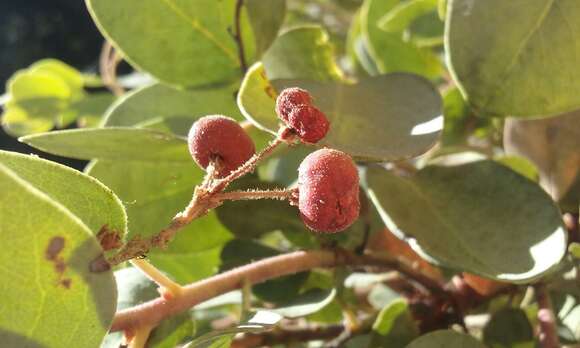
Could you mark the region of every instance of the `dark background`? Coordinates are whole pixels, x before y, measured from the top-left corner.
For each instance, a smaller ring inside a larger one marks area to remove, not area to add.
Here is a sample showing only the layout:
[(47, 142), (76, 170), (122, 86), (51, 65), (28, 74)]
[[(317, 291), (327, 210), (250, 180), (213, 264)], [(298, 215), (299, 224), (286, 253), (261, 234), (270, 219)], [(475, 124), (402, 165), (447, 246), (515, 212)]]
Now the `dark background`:
[[(73, 66), (82, 71), (97, 71), (99, 53), (103, 42), (103, 38), (93, 23), (83, 0), (0, 0), (0, 95), (4, 94), (6, 80), (17, 70), (28, 66), (38, 60), (45, 58), (55, 58)], [(0, 128), (0, 149), (25, 153), (37, 153), (42, 157), (64, 163), (80, 169), (84, 166), (84, 162), (80, 161), (66, 160), (41, 153), (19, 142), (15, 139), (7, 135)]]

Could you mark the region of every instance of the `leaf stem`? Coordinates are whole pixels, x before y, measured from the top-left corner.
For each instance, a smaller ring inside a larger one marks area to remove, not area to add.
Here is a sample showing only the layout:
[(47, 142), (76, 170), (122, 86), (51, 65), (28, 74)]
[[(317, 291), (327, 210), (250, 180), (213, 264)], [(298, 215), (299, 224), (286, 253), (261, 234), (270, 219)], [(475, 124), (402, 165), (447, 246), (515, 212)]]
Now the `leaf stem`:
[(169, 278), (150, 263), (144, 259), (134, 259), (129, 262), (142, 272), (145, 276), (160, 286), (162, 296), (166, 298), (171, 297), (179, 296), (183, 288), (180, 285)]

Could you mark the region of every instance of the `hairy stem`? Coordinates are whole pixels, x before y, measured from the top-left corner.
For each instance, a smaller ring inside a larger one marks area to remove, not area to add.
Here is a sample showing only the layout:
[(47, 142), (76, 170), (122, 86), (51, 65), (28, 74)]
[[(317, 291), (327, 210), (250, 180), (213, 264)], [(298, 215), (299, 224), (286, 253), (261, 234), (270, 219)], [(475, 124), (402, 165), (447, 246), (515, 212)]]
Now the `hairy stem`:
[[(267, 280), (316, 268), (325, 268), (345, 265), (356, 266), (377, 266), (396, 270), (419, 282), (425, 281), (424, 277), (393, 258), (368, 255), (357, 255), (344, 250), (314, 250), (312, 251), (298, 251), (268, 258), (219, 274), (201, 281), (184, 286), (180, 296), (171, 299), (159, 298), (125, 310), (119, 311), (115, 316), (112, 326), (111, 331), (128, 330), (155, 325), (164, 319), (184, 311), (204, 301), (233, 290), (241, 288), (245, 279), (255, 285)], [(429, 278), (425, 287), (444, 291), (440, 285)]]
[(536, 298), (539, 309), (538, 313), (539, 333), (539, 337), (540, 343), (543, 348), (557, 348), (561, 347), (558, 336), (556, 320), (551, 300), (548, 292), (544, 284), (535, 285)]
[(147, 341), (151, 332), (153, 328), (152, 326), (144, 326), (146, 327), (141, 327), (137, 330), (136, 330), (134, 335), (130, 341), (128, 347), (129, 348), (145, 348), (146, 346)]
[(277, 189), (273, 190), (258, 190), (238, 191), (226, 192), (217, 194), (214, 198), (221, 200), (250, 200), (267, 199), (271, 199), (288, 200), (292, 198), (295, 190), (283, 189)]

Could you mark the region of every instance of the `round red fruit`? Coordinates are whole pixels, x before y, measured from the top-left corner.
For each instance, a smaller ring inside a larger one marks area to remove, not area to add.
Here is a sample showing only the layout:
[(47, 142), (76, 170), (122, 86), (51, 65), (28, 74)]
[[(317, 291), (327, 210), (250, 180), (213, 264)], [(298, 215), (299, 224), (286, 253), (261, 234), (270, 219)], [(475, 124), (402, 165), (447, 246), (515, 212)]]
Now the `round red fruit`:
[(224, 177), (243, 164), (255, 154), (255, 147), (253, 141), (238, 123), (234, 119), (220, 115), (203, 116), (192, 125), (188, 135), (188, 142), (190, 153), (197, 164), (205, 170), (212, 159), (218, 159), (217, 173), (217, 177)]
[(291, 112), (288, 119), (287, 126), (293, 130), (303, 142), (313, 144), (318, 142), (326, 136), (330, 126), (327, 116), (314, 106), (303, 104), (295, 107)]
[(284, 89), (277, 98), (276, 103), (276, 112), (279, 117), (286, 123), (287, 123), (290, 112), (298, 105), (306, 104), (307, 105), (312, 105), (312, 98), (308, 91), (297, 87)]
[(347, 228), (358, 218), (360, 209), (359, 190), (359, 181), (357, 169), (351, 157), (341, 151), (330, 149), (321, 149), (312, 153), (305, 158), (299, 167), (298, 188), (298, 206), (302, 220), (309, 228), (315, 231), (330, 233), (339, 232)]

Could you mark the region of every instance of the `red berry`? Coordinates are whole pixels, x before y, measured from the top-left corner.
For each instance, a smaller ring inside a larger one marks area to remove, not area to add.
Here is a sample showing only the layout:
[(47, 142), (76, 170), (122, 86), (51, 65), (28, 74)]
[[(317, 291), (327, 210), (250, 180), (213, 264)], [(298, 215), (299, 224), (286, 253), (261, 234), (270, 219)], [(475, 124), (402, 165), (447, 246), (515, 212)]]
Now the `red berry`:
[(309, 228), (315, 231), (332, 233), (341, 231), (347, 228), (358, 218), (360, 209), (359, 190), (359, 181), (357, 169), (350, 156), (340, 151), (331, 149), (320, 149), (310, 154), (304, 159), (299, 168), (298, 185), (298, 205), (302, 220)]
[(309, 105), (312, 104), (312, 98), (308, 91), (297, 87), (289, 88), (283, 90), (279, 95), (276, 102), (276, 112), (279, 117), (286, 123), (288, 122), (288, 118), (290, 113), (294, 107), (298, 105), (305, 104)]
[(192, 125), (188, 135), (188, 142), (190, 153), (197, 164), (204, 169), (209, 165), (210, 161), (214, 158), (220, 159), (217, 173), (217, 177), (224, 177), (243, 164), (255, 154), (255, 147), (253, 141), (243, 129), (235, 120), (225, 116), (216, 115), (202, 117)]
[(325, 115), (315, 107), (309, 105), (303, 104), (297, 106), (292, 110), (286, 123), (299, 137), (303, 142), (310, 143), (316, 143), (324, 138), (329, 129), (330, 124)]

